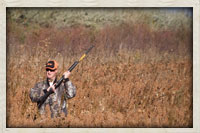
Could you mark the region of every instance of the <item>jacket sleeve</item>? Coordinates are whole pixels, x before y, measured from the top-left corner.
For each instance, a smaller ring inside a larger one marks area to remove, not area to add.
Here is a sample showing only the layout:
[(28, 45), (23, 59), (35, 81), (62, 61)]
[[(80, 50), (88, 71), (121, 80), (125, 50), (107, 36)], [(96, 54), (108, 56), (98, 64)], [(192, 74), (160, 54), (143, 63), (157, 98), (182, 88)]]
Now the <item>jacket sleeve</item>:
[(76, 93), (76, 88), (72, 83), (70, 80), (66, 82), (65, 81), (64, 85), (66, 89), (66, 95), (68, 99), (75, 97)]
[(41, 91), (39, 87), (38, 88), (38, 84), (37, 84), (33, 87), (35, 88), (31, 88), (30, 93), (30, 95), (29, 95), (32, 102), (38, 102), (39, 100)]

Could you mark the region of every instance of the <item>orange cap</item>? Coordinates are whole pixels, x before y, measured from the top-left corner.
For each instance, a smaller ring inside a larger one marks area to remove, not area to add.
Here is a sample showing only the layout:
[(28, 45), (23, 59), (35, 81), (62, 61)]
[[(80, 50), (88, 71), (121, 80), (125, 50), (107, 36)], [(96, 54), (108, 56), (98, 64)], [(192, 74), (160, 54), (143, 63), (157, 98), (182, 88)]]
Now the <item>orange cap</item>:
[(46, 69), (55, 70), (58, 68), (58, 63), (54, 60), (50, 61), (49, 60), (46, 64)]

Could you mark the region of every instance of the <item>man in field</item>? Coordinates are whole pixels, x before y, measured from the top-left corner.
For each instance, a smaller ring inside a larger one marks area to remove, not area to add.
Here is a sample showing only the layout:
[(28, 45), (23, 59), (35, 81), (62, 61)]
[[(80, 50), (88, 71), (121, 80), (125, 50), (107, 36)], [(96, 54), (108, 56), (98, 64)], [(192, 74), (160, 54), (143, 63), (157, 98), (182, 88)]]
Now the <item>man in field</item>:
[[(55, 84), (57, 80), (58, 64), (56, 61), (52, 60), (53, 61), (48, 61), (46, 65), (46, 75), (47, 77), (45, 81), (39, 82), (35, 84), (34, 88), (31, 88), (30, 95), (32, 102), (37, 102), (37, 105), (41, 105), (38, 108), (41, 115), (44, 115), (45, 113), (45, 109), (46, 105), (49, 105), (51, 112), (51, 118), (55, 117), (59, 117), (63, 112), (66, 117), (67, 115), (67, 107), (66, 105), (67, 99), (73, 98), (75, 96), (76, 92), (76, 88), (69, 79), (70, 73), (69, 71), (64, 72), (64, 80), (62, 84), (58, 87), (55, 89), (54, 83)], [(42, 99), (44, 99), (45, 94), (51, 94), (43, 101), (45, 102), (41, 104)]]

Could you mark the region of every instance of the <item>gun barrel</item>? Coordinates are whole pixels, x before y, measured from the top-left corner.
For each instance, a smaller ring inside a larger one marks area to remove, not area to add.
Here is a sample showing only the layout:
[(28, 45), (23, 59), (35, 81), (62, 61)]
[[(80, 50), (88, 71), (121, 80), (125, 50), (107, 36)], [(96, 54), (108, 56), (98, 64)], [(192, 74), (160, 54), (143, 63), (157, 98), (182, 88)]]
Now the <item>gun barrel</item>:
[(79, 62), (82, 61), (91, 50), (94, 46), (93, 45), (84, 53), (86, 54), (83, 54), (79, 60), (79, 61), (75, 61), (73, 65), (68, 69), (70, 72), (76, 67)]
[(85, 54), (88, 54), (90, 50), (95, 46), (93, 44), (86, 52)]
[(86, 54), (84, 54), (79, 60), (79, 61), (83, 60), (86, 56)]
[(67, 70), (71, 72), (76, 66), (79, 62), (80, 61), (75, 61), (74, 64)]

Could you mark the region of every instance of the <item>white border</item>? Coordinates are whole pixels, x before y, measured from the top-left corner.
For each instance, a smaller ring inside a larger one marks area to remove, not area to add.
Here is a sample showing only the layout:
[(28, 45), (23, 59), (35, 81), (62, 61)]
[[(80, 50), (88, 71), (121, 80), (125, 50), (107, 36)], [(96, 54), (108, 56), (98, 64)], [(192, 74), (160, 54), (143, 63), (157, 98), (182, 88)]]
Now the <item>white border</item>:
[[(0, 51), (1, 55), (0, 56), (0, 89), (0, 132), (59, 132), (107, 132), (149, 132), (178, 132), (182, 133), (195, 132), (200, 132), (200, 91), (198, 87), (200, 86), (200, 43), (200, 0), (141, 0), (84, 0), (42, 0), (44, 1), (38, 0), (0, 0)], [(6, 7), (193, 7), (193, 128), (56, 128), (14, 128), (6, 128)]]

